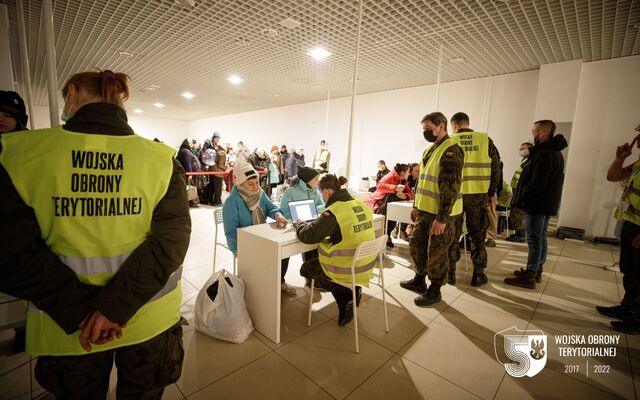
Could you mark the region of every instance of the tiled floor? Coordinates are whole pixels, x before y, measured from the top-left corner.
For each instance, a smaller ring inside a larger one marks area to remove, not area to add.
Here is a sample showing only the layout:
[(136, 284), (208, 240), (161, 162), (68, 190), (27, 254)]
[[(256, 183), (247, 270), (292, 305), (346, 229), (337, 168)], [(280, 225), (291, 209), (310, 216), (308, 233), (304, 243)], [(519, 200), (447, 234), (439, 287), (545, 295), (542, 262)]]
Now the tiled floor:
[[(458, 264), (458, 285), (443, 287), (443, 302), (432, 308), (418, 308), (413, 303), (414, 294), (399, 287), (398, 282), (412, 275), (406, 242), (398, 241), (385, 262), (390, 333), (385, 333), (381, 291), (374, 286), (366, 290), (359, 311), (360, 354), (354, 354), (353, 324), (340, 328), (336, 321), (338, 312), (330, 293), (316, 294), (311, 328), (306, 327), (307, 294), (302, 288), (305, 280), (299, 276), (300, 256), (292, 257), (286, 280), (299, 288), (296, 297), (282, 297), (282, 343), (276, 345), (256, 331), (241, 345), (215, 340), (197, 332), (190, 326), (185, 329), (184, 342), (186, 353), (182, 378), (165, 391), (165, 399), (418, 399), (426, 398), (445, 399), (481, 398), (485, 399), (570, 398), (636, 398), (636, 390), (640, 390), (640, 338), (621, 335), (616, 358), (558, 358), (554, 336), (562, 334), (610, 334), (609, 321), (595, 312), (594, 305), (618, 303), (622, 293), (621, 274), (603, 269), (617, 258), (616, 247), (578, 243), (550, 238), (549, 256), (542, 282), (535, 291), (506, 286), (502, 280), (526, 261), (526, 245), (498, 240), (498, 247), (489, 249), (489, 284), (479, 289), (470, 287), (470, 272), (465, 271), (464, 257)], [(522, 329), (541, 329), (548, 337), (548, 359), (545, 369), (533, 378), (512, 378), (495, 358), (494, 334), (513, 326)], [(198, 291), (212, 273), (214, 231), (211, 208), (192, 209), (193, 233), (183, 276), (183, 315), (192, 321), (194, 304)], [(0, 356), (0, 398), (28, 399), (29, 379), (28, 358), (24, 355)], [(589, 365), (606, 364), (611, 368), (608, 374), (565, 373), (565, 365), (578, 364), (585, 368), (588, 360)], [(218, 246), (216, 269), (232, 266), (231, 253)], [(220, 230), (219, 240), (225, 241)]]

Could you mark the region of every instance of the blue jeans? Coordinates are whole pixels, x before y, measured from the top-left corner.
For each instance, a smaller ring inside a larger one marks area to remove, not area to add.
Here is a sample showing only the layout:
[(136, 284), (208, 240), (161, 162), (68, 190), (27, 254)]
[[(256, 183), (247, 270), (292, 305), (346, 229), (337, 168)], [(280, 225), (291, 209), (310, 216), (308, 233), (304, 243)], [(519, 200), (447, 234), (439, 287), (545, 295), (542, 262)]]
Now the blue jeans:
[(524, 217), (524, 224), (526, 235), (526, 239), (528, 246), (528, 251), (527, 270), (531, 271), (535, 274), (542, 271), (547, 258), (547, 252), (548, 248), (547, 241), (547, 232), (550, 216), (538, 214), (532, 214), (526, 213)]

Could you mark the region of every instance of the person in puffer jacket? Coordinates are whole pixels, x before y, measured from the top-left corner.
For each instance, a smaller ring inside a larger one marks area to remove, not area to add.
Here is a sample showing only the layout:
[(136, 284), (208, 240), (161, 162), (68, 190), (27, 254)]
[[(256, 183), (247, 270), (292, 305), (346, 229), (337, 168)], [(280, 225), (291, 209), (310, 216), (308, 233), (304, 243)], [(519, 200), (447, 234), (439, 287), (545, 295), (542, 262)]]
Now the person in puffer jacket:
[(297, 176), (291, 181), (291, 186), (285, 190), (280, 200), (280, 205), (285, 217), (290, 220), (292, 217), (288, 204), (293, 201), (313, 199), (316, 205), (319, 214), (324, 211), (325, 205), (316, 189), (318, 184), (320, 175), (318, 171), (312, 168), (302, 166), (304, 167), (299, 167)]

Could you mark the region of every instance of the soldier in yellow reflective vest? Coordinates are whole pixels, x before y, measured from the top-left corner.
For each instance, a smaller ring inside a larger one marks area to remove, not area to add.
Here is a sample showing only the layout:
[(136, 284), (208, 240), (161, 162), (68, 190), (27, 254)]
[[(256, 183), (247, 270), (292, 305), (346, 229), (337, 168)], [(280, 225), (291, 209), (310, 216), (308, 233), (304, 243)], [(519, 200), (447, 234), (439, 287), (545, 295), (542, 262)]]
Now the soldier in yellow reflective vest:
[[(415, 223), (413, 233), (409, 241), (411, 255), (415, 264), (416, 274), (412, 279), (400, 283), (401, 287), (421, 294), (413, 302), (422, 308), (441, 302), (441, 286), (445, 284), (449, 265), (449, 248), (454, 239), (454, 217), (462, 212), (462, 200), (460, 192), (464, 154), (459, 145), (447, 135), (447, 119), (441, 112), (427, 114), (422, 120), (423, 134), (426, 140), (434, 144), (424, 151), (420, 166), (420, 171), (411, 218)], [(427, 287), (425, 280), (427, 276), (432, 283)]]
[[(506, 238), (507, 241), (521, 243), (525, 243), (525, 232), (523, 224), (524, 212), (515, 205), (511, 204), (510, 211), (510, 224), (515, 233)], [(533, 144), (529, 142), (523, 142), (519, 148), (518, 155), (522, 158), (511, 179), (511, 187), (513, 192), (515, 192), (519, 181), (523, 166), (528, 159), (529, 153), (529, 148), (533, 147)]]
[(611, 307), (601, 306), (596, 306), (596, 310), (601, 314), (617, 320), (611, 322), (613, 329), (622, 333), (635, 335), (640, 334), (640, 161), (636, 161), (624, 167), (624, 162), (632, 153), (632, 146), (627, 143), (617, 147), (615, 158), (609, 168), (606, 179), (611, 182), (627, 181), (626, 186), (619, 203), (614, 217), (623, 223), (620, 235), (620, 252), (619, 261), (620, 271), (623, 275), (624, 295), (620, 304)]
[(175, 149), (135, 135), (128, 123), (123, 103), (129, 95), (127, 74), (104, 71), (77, 73), (64, 86), (63, 127), (2, 135), (0, 139), (0, 214), (2, 238), (0, 250), (0, 290), (30, 301), (27, 316), (27, 351), (38, 358), (35, 373), (40, 385), (58, 398), (79, 399), (106, 398), (114, 359), (118, 368), (117, 398), (161, 399), (164, 387), (180, 378), (183, 355), (180, 318), (181, 288), (181, 265), (187, 250), (190, 236), (190, 219), (183, 169), (174, 158)]
[[(319, 218), (309, 224), (299, 221), (294, 222), (298, 238), (305, 244), (318, 244), (319, 257), (306, 260), (301, 267), (300, 274), (332, 293), (339, 308), (338, 324), (343, 327), (353, 319), (353, 294), (351, 290), (334, 282), (351, 284), (352, 280), (351, 267), (353, 256), (359, 244), (375, 239), (372, 211), (363, 201), (353, 199), (346, 189), (340, 188), (348, 181), (343, 177), (338, 178), (332, 174), (326, 174), (319, 181), (318, 188), (326, 205), (326, 209)], [(356, 306), (358, 306), (361, 298), (361, 285), (368, 286), (376, 260), (375, 255), (357, 262), (355, 269), (356, 289)]]
[[(465, 154), (465, 161), (462, 187), (464, 216), (472, 245), (471, 256), (474, 270), (471, 282), (472, 286), (480, 286), (487, 283), (488, 279), (484, 271), (487, 265), (487, 255), (485, 239), (489, 225), (489, 206), (495, 214), (496, 195), (497, 188), (501, 178), (500, 159), (499, 153), (493, 142), (486, 133), (476, 132), (469, 128), (469, 118), (467, 114), (458, 111), (451, 119), (452, 127), (454, 133), (453, 138), (462, 148)], [(450, 268), (450, 281), (452, 274), (455, 282), (455, 268)], [(458, 240), (461, 232), (456, 232)]]

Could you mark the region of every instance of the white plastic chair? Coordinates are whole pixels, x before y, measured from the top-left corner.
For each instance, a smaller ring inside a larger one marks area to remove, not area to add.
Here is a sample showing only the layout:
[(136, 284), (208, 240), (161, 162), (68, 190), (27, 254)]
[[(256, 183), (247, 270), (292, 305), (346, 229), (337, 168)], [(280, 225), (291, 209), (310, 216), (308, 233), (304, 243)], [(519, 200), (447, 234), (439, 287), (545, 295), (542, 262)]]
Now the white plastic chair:
[[(385, 318), (385, 332), (389, 333), (388, 322), (388, 318), (386, 304), (386, 290), (384, 280), (383, 252), (385, 248), (388, 235), (383, 235), (371, 241), (361, 243), (356, 249), (352, 260), (351, 269), (351, 275), (352, 279), (350, 284), (333, 281), (332, 282), (351, 289), (352, 290), (355, 334), (355, 352), (359, 354), (358, 319), (358, 315), (356, 303), (356, 292), (355, 269), (356, 265), (359, 260), (365, 259), (375, 255), (378, 260), (380, 272), (380, 283), (371, 282), (381, 287), (382, 289), (384, 314)], [(312, 279), (311, 284), (310, 297), (308, 315), (308, 326), (311, 326), (311, 317), (313, 300), (314, 286), (314, 279)], [(371, 269), (375, 268), (376, 263), (372, 263)]]
[[(217, 207), (219, 208), (214, 208), (214, 213), (215, 235), (214, 243), (213, 262), (213, 272), (215, 272), (216, 265), (216, 261), (217, 247), (220, 246), (229, 250), (230, 250), (227, 244), (218, 242), (218, 228), (220, 224), (223, 224), (223, 211), (222, 207)], [(233, 255), (233, 274), (237, 276), (237, 257), (235, 253)]]
[(510, 212), (510, 208), (508, 207), (507, 206), (505, 211), (497, 211), (498, 218), (503, 216), (506, 220), (505, 228), (506, 232), (506, 237), (509, 237), (509, 226)]

